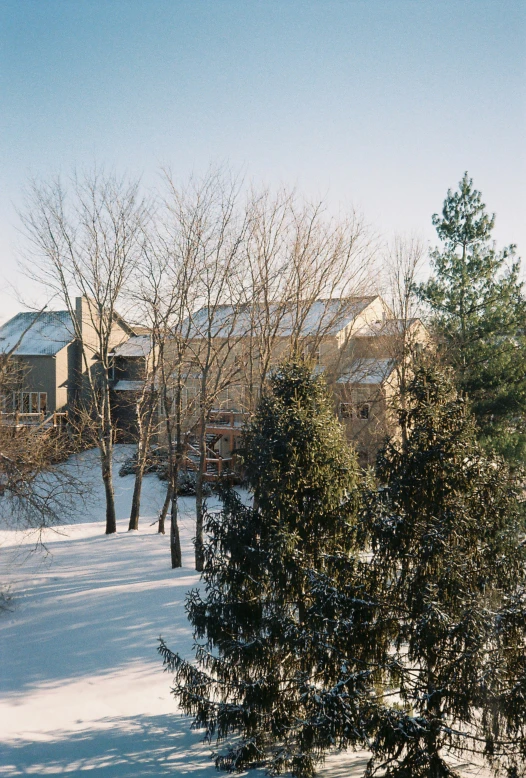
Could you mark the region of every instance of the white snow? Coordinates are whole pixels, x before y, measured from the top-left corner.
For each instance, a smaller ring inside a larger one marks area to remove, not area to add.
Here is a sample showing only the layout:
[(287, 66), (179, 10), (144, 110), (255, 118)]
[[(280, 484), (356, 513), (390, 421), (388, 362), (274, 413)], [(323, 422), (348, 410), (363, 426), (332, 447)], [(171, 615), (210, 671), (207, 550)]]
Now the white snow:
[[(199, 582), (194, 570), (192, 541), (195, 501), (190, 498), (181, 498), (181, 528), (184, 567), (176, 572), (170, 569), (169, 536), (159, 536), (152, 525), (163, 499), (163, 484), (153, 475), (145, 477), (140, 528), (138, 532), (126, 532), (134, 477), (115, 477), (118, 524), (117, 535), (104, 536), (104, 503), (93, 456), (92, 476), (95, 480), (95, 495), (75, 523), (44, 534), (47, 552), (35, 551), (35, 537), (6, 529), (0, 531), (1, 580), (11, 586), (11, 610), (0, 615), (0, 776), (90, 776), (94, 778), (141, 778), (168, 775), (210, 778), (219, 776), (210, 758), (210, 746), (202, 744), (200, 732), (190, 731), (189, 720), (180, 716), (170, 691), (171, 677), (164, 672), (155, 648), (160, 634), (171, 648), (191, 656), (191, 632), (183, 607), (185, 593)], [(365, 769), (366, 753), (331, 756), (320, 772), (320, 778), (359, 778)], [(117, 460), (128, 454), (126, 447), (118, 447)], [(263, 775), (262, 771), (251, 771), (254, 777)]]
[(19, 313), (0, 327), (0, 351), (8, 352), (20, 341), (15, 353), (19, 355), (53, 355), (72, 342), (75, 336), (71, 317), (68, 311), (40, 312), (23, 312)]

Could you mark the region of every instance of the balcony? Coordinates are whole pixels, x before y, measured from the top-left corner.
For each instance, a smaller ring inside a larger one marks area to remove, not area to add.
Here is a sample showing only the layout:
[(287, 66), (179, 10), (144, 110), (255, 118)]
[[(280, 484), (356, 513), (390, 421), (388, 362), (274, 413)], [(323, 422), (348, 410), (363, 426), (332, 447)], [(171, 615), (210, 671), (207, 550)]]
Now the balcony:
[(67, 412), (55, 412), (47, 415), (43, 412), (25, 412), (16, 411), (12, 412), (0, 412), (0, 425), (16, 428), (26, 427), (55, 428), (64, 426), (67, 421)]

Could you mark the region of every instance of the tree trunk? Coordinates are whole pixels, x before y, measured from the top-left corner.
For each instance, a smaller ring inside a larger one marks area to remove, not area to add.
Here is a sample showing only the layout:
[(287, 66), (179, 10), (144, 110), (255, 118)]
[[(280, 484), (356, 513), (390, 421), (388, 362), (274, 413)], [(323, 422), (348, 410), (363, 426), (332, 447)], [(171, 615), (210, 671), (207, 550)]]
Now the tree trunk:
[(145, 466), (145, 462), (140, 463), (138, 462), (134, 486), (128, 531), (133, 530), (138, 530), (139, 524), (140, 505), (141, 499), (142, 483)]
[(105, 534), (111, 534), (116, 533), (116, 517), (114, 495), (112, 476), (111, 449), (109, 453), (101, 451), (102, 467), (102, 474), (105, 491), (106, 503), (106, 527)]
[(105, 534), (111, 534), (116, 533), (116, 516), (112, 473), (113, 431), (111, 416), (111, 411), (107, 373), (105, 373), (105, 383), (103, 389), (103, 398), (101, 426), (99, 441), (99, 448), (101, 457), (102, 475), (105, 489), (106, 503), (106, 527)]
[(204, 550), (203, 546), (204, 542), (203, 534), (204, 512), (204, 498), (203, 494), (204, 484), (204, 476), (206, 468), (206, 419), (204, 413), (201, 418), (199, 437), (199, 449), (200, 453), (199, 466), (196, 476), (196, 525), (195, 548), (195, 570), (202, 573), (204, 566)]
[(169, 477), (167, 489), (164, 503), (159, 516), (158, 531), (159, 534), (165, 534), (165, 521), (172, 498), (173, 490), (172, 479)]
[(142, 485), (142, 480), (144, 473), (146, 454), (146, 447), (144, 439), (145, 429), (143, 423), (141, 403), (138, 401), (136, 404), (136, 419), (138, 427), (137, 464), (134, 486), (128, 531), (134, 530), (138, 530), (139, 523), (140, 505)]
[(178, 497), (177, 490), (178, 468), (177, 465), (174, 469), (174, 478), (172, 484), (172, 490), (170, 532), (170, 541), (171, 561), (172, 569), (182, 567), (182, 556), (178, 523)]

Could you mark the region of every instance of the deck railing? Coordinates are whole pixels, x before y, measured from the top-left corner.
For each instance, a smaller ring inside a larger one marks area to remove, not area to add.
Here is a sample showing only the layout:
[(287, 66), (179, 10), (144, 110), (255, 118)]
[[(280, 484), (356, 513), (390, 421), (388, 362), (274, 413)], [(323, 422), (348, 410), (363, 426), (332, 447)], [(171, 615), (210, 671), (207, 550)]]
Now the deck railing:
[(0, 424), (5, 426), (20, 427), (26, 426), (55, 427), (59, 427), (65, 424), (67, 420), (67, 412), (54, 412), (47, 415), (42, 412), (37, 412), (33, 413), (27, 412), (13, 411), (15, 412), (0, 412)]

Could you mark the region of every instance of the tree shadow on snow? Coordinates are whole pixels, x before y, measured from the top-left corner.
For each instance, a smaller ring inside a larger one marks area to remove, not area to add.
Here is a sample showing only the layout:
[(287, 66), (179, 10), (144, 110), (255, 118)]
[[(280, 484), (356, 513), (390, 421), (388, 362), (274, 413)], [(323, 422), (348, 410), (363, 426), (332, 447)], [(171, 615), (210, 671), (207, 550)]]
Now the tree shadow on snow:
[(190, 775), (194, 778), (211, 778), (218, 775), (210, 756), (211, 748), (201, 743), (201, 733), (190, 730), (188, 720), (175, 716), (160, 715), (131, 718), (101, 719), (99, 728), (75, 732), (56, 732), (54, 740), (43, 742), (33, 742), (25, 741), (2, 745), (2, 764), (0, 774), (6, 778), (29, 774), (36, 777), (63, 774), (83, 776), (88, 770), (91, 778), (140, 778), (169, 775)]

